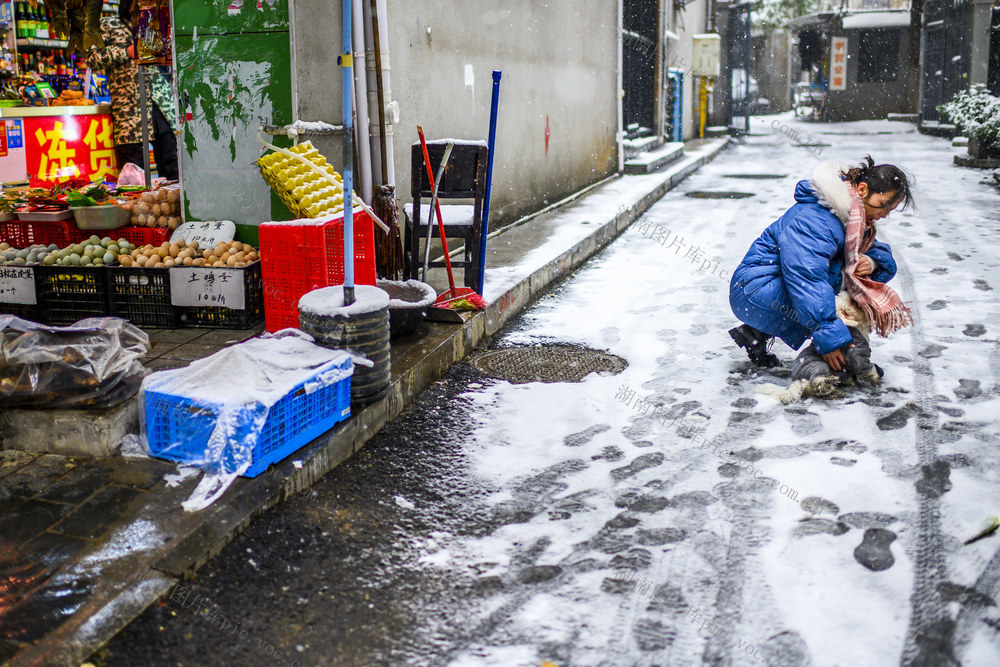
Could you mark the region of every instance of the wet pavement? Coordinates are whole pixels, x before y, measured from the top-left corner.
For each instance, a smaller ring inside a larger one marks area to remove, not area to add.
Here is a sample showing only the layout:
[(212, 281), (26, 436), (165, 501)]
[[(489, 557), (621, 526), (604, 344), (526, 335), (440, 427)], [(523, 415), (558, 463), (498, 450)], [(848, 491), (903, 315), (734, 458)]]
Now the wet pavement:
[[(99, 460), (0, 449), (0, 659), (11, 658), (27, 645), (33, 644), (86, 603), (94, 588), (91, 582), (72, 573), (81, 556), (100, 548), (112, 532), (128, 523), (128, 516), (149, 502), (147, 494), (162, 481), (164, 475), (175, 472), (176, 466), (165, 461), (126, 459), (116, 456)], [(153, 348), (142, 363), (154, 370), (182, 367), (229, 345), (259, 334), (263, 327), (248, 330), (148, 330)]]
[[(570, 344), (608, 351), (630, 364), (618, 375), (592, 375), (578, 383), (512, 383), (484, 376), (467, 361), (455, 367), (361, 450), (317, 484), (265, 513), (190, 582), (147, 611), (94, 657), (99, 664), (256, 665), (675, 665), (998, 664), (1000, 571), (996, 537), (962, 546), (999, 507), (1000, 367), (997, 240), (1000, 236), (1000, 205), (987, 173), (952, 167), (949, 144), (897, 123), (813, 124), (785, 119), (829, 146), (823, 156), (855, 161), (865, 154), (904, 166), (916, 176), (918, 208), (883, 221), (879, 234), (892, 245), (900, 271), (893, 284), (917, 315), (917, 326), (873, 344), (873, 359), (887, 370), (884, 386), (830, 400), (779, 404), (762, 386), (787, 386), (792, 350), (775, 346), (784, 366), (765, 372), (753, 369), (729, 339), (728, 275), (760, 230), (789, 206), (795, 180), (807, 177), (816, 155), (761, 122), (753, 135), (666, 196), (614, 244), (516, 320), (491, 346)], [(687, 192), (752, 192), (742, 199), (686, 197)]]

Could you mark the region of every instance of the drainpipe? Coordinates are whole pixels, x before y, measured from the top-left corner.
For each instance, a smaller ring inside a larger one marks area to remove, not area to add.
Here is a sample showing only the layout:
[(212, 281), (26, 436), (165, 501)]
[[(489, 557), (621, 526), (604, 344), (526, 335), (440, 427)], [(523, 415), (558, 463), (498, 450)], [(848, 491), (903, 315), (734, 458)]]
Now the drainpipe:
[(355, 90), (355, 101), (356, 121), (354, 127), (356, 148), (359, 160), (357, 171), (360, 197), (367, 202), (373, 202), (371, 155), (370, 144), (368, 134), (369, 128), (367, 81), (367, 72), (365, 62), (365, 26), (361, 0), (352, 0), (352, 10), (354, 65), (353, 69)]
[(381, 64), (382, 92), (386, 107), (383, 111), (386, 122), (385, 138), (386, 148), (386, 173), (382, 174), (381, 159), (374, 159), (377, 150), (380, 154), (381, 132), (379, 121), (379, 110), (374, 39), (371, 29), (372, 21), (371, 0), (361, 0), (365, 29), (365, 41), (370, 145), (373, 157), (371, 167), (373, 183), (381, 185), (395, 185), (392, 136), (392, 125), (398, 121), (398, 104), (391, 101), (391, 94), (389, 74), (388, 27), (386, 0), (375, 0), (379, 29), (379, 39)]
[(617, 4), (616, 77), (617, 134), (618, 162), (618, 173), (624, 172), (624, 140), (623, 117), (623, 98), (624, 94), (623, 85), (623, 0), (617, 0)]
[(387, 10), (387, 0), (377, 0), (376, 4), (379, 23), (379, 42), (381, 50), (382, 80), (384, 100), (386, 107), (385, 111), (386, 125), (385, 131), (386, 135), (386, 149), (387, 173), (383, 184), (395, 186), (394, 154), (393, 145), (393, 126), (398, 120), (398, 104), (392, 100), (390, 83), (389, 42), (389, 20)]

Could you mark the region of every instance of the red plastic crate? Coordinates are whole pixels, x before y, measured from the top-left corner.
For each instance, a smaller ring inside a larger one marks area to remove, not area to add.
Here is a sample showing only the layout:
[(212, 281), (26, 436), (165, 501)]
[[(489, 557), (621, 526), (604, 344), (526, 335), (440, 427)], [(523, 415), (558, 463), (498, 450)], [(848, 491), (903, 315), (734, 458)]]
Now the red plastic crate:
[(114, 230), (108, 230), (107, 235), (117, 239), (123, 238), (130, 243), (139, 247), (146, 245), (154, 245), (159, 246), (168, 240), (173, 230), (166, 227), (149, 227), (127, 226)]
[(78, 243), (91, 236), (91, 234), (78, 229), (72, 220), (42, 221), (27, 221), (13, 220), (0, 222), (0, 241), (5, 242), (16, 248), (24, 248), (36, 244), (48, 245), (53, 243), (62, 248), (74, 243)]
[[(264, 288), (265, 328), (272, 332), (285, 328), (299, 326), (298, 301), (302, 295), (317, 288), (343, 284), (343, 216), (331, 219), (303, 220), (261, 224), (259, 230)], [(364, 210), (354, 213), (355, 284), (374, 285), (376, 279), (373, 222)]]

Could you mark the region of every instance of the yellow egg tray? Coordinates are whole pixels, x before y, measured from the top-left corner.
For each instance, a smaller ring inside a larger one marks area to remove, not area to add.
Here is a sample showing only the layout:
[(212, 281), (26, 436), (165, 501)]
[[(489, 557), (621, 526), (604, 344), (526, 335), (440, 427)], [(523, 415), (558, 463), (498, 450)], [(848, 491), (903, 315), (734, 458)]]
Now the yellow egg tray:
[(287, 150), (304, 158), (320, 170), (331, 176), (338, 183), (336, 185), (296, 159), (280, 153), (273, 152), (263, 156), (257, 160), (262, 176), (292, 213), (299, 217), (317, 218), (327, 215), (334, 215), (343, 211), (343, 191), (342, 178), (311, 143), (306, 141)]

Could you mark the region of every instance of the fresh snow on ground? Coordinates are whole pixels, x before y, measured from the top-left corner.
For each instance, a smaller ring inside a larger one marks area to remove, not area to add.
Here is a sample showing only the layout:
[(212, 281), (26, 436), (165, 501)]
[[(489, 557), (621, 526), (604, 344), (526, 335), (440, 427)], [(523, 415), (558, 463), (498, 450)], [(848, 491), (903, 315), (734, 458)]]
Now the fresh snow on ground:
[[(1000, 590), (998, 537), (963, 546), (1000, 507), (998, 292), (1000, 288), (1000, 202), (986, 172), (954, 167), (948, 141), (918, 134), (911, 124), (880, 122), (814, 124), (781, 117), (779, 125), (797, 128), (801, 143), (828, 143), (821, 153), (797, 146), (768, 119), (755, 119), (752, 134), (670, 192), (594, 261), (531, 308), (499, 346), (568, 343), (610, 351), (629, 362), (624, 373), (572, 383), (511, 385), (503, 380), (469, 387), (475, 422), (465, 445), (476, 475), (493, 491), (492, 511), (509, 519), (489, 536), (441, 536), (426, 566), (476, 571), (487, 577), (515, 570), (521, 583), (479, 600), (470, 617), (452, 620), (477, 639), (450, 662), (455, 665), (661, 665), (674, 664), (887, 665), (921, 659), (927, 664), (947, 664), (947, 646), (965, 666), (1000, 663), (995, 597)], [(887, 339), (873, 338), (873, 360), (887, 372), (882, 390), (783, 406), (756, 390), (767, 381), (785, 386), (793, 352), (779, 342), (774, 347), (784, 366), (772, 372), (754, 371), (726, 334), (737, 323), (728, 306), (728, 277), (759, 232), (791, 205), (793, 188), (821, 158), (855, 163), (866, 154), (902, 167), (916, 177), (917, 210), (894, 213), (880, 223), (879, 238), (891, 244), (900, 271), (891, 284), (912, 307), (918, 324)], [(700, 199), (685, 193), (708, 190), (753, 192), (745, 199)], [(601, 200), (593, 206), (616, 210), (620, 203)], [(777, 179), (740, 178), (748, 174), (779, 174)]]

